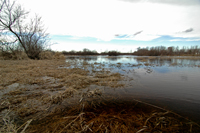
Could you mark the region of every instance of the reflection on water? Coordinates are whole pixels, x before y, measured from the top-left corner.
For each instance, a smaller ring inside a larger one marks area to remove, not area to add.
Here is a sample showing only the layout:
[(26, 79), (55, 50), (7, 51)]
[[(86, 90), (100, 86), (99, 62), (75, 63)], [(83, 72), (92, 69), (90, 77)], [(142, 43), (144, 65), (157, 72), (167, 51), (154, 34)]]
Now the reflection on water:
[(200, 65), (200, 58), (185, 58), (167, 57), (151, 57), (145, 56), (141, 57), (135, 56), (67, 56), (67, 60), (71, 59), (75, 60), (84, 61), (89, 61), (89, 63), (95, 63), (93, 62), (102, 63), (106, 62), (109, 63), (143, 63), (148, 63), (158, 65), (170, 65), (177, 64), (185, 66), (186, 65), (194, 66), (196, 65)]
[(72, 60), (76, 60), (80, 62), (87, 61), (85, 62), (93, 64), (98, 63), (102, 63), (104, 68), (113, 71), (118, 72), (134, 80), (130, 80), (125, 83), (130, 85), (125, 88), (126, 92), (120, 92), (122, 96), (136, 98), (162, 107), (173, 111), (190, 118), (199, 123), (200, 121), (198, 118), (200, 118), (200, 79), (200, 59), (186, 58), (187, 59), (182, 58), (162, 57), (147, 57), (125, 56), (110, 57), (106, 56), (69, 56), (66, 61)]

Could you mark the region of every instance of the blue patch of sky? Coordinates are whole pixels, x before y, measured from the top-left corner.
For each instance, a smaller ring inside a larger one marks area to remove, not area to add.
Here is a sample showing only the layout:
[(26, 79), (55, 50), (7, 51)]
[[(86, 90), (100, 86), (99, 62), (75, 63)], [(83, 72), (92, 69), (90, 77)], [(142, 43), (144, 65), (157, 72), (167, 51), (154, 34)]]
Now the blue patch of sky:
[[(165, 36), (162, 36), (151, 41), (152, 42), (156, 42), (154, 43), (160, 44), (166, 46), (182, 46), (180, 47), (185, 46), (194, 46), (198, 45), (199, 47), (200, 41), (188, 41), (188, 39), (199, 39), (197, 38), (188, 38), (178, 37), (174, 37), (167, 35), (163, 35)], [(171, 41), (173, 40), (180, 40), (178, 41)]]
[(50, 38), (55, 41), (59, 41), (74, 42), (80, 42), (80, 41), (82, 42), (87, 41), (85, 42), (90, 41), (94, 41), (94, 42), (98, 40), (97, 38), (89, 37), (79, 37), (68, 35), (50, 35)]
[(128, 38), (128, 35), (117, 35), (116, 38)]
[(160, 36), (160, 37), (153, 40), (154, 41), (160, 42), (173, 40), (174, 39), (181, 39), (179, 38), (174, 37), (167, 35), (162, 35), (164, 36)]
[[(187, 46), (193, 46), (200, 45), (200, 41), (188, 41), (186, 40), (190, 38), (174, 37), (167, 35), (160, 36), (160, 37), (150, 41), (143, 41), (131, 40), (126, 39), (130, 37), (127, 35), (120, 35), (116, 36), (116, 38), (120, 38), (120, 41), (119, 39), (115, 39), (108, 41), (101, 40), (97, 38), (91, 37), (79, 37), (68, 35), (50, 35), (51, 39), (56, 42), (56, 41), (58, 42), (60, 41), (68, 43), (67, 42), (85, 43), (96, 43), (96, 44), (100, 43), (109, 44), (122, 45), (126, 45), (142, 47), (164, 46), (168, 47), (171, 46), (175, 46), (173, 47), (180, 46), (178, 47)], [(178, 41), (170, 41), (172, 40), (180, 40)], [(127, 38), (125, 39), (123, 41), (123, 38)]]

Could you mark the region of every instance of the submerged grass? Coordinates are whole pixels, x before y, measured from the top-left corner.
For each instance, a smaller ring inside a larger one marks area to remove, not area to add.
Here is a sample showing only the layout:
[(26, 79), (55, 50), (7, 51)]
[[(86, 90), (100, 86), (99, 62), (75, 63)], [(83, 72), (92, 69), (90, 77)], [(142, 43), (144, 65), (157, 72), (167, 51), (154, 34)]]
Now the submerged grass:
[(133, 132), (133, 133), (148, 132), (195, 132), (199, 131), (199, 127), (196, 124), (179, 117), (170, 112), (162, 110), (156, 109), (154, 107), (135, 101), (126, 101), (122, 99), (106, 98), (106, 100), (102, 100), (98, 99), (99, 100), (85, 101), (83, 110), (83, 104), (66, 109), (62, 110), (62, 112), (55, 113), (48, 116), (38, 121), (33, 121), (33, 124), (29, 128), (29, 132), (56, 132), (60, 133), (65, 132), (112, 132), (117, 133), (119, 132), (124, 133)]

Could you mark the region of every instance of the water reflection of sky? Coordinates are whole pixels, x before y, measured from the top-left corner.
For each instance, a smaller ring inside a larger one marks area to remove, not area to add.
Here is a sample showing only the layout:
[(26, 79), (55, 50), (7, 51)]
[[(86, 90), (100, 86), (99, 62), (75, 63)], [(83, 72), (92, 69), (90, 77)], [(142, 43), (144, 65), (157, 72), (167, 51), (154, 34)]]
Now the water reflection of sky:
[[(77, 61), (86, 61), (92, 64), (98, 63), (102, 63), (105, 69), (110, 69), (111, 71), (118, 72), (129, 77), (135, 79), (127, 84), (131, 85), (126, 95), (134, 96), (135, 97), (137, 96), (145, 100), (149, 100), (146, 102), (151, 102), (161, 106), (165, 103), (164, 107), (174, 110), (174, 111), (182, 113), (183, 115), (186, 114), (192, 118), (200, 117), (200, 88), (199, 90), (200, 82), (199, 83), (200, 75), (200, 68), (196, 66), (200, 64), (200, 60), (180, 59), (169, 58), (163, 59), (159, 58), (151, 59), (145, 58), (144, 60), (140, 58), (136, 58), (133, 56), (119, 56), (115, 57), (101, 56), (80, 56), (75, 57)], [(136, 65), (140, 63), (142, 65)], [(160, 105), (159, 101), (162, 101)]]
[(143, 63), (148, 63), (158, 65), (168, 65), (173, 64), (186, 65), (200, 65), (200, 60), (192, 59), (185, 59), (167, 58), (158, 58), (160, 57), (153, 59), (148, 59), (148, 57), (144, 56), (146, 57), (142, 57), (143, 58), (145, 59), (145, 61), (141, 59), (141, 57), (137, 58), (139, 57), (133, 56), (68, 56), (68, 59), (73, 59), (89, 61), (87, 62), (91, 63), (95, 63), (93, 62), (102, 63), (125, 63), (123, 64), (128, 63), (134, 64)]
[(159, 73), (169, 73), (170, 71), (170, 69), (168, 67), (164, 66), (162, 67), (158, 67), (152, 68), (153, 70)]

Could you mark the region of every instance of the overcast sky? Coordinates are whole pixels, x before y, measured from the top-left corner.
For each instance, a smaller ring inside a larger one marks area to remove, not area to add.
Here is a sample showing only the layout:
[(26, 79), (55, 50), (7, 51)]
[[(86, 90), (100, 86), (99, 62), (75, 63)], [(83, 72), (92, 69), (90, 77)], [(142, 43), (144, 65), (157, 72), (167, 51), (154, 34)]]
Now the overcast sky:
[(51, 40), (56, 43), (52, 47), (53, 50), (65, 51), (74, 50), (81, 50), (84, 48), (88, 48), (92, 50), (96, 50), (99, 52), (106, 50), (118, 50), (123, 52), (134, 51), (137, 47), (156, 46), (189, 46), (200, 45), (200, 0), (55, 0), (18, 0), (18, 2), (24, 6), (26, 10), (30, 11), (32, 14), (36, 13), (42, 16), (45, 26), (47, 27), (52, 39)]

